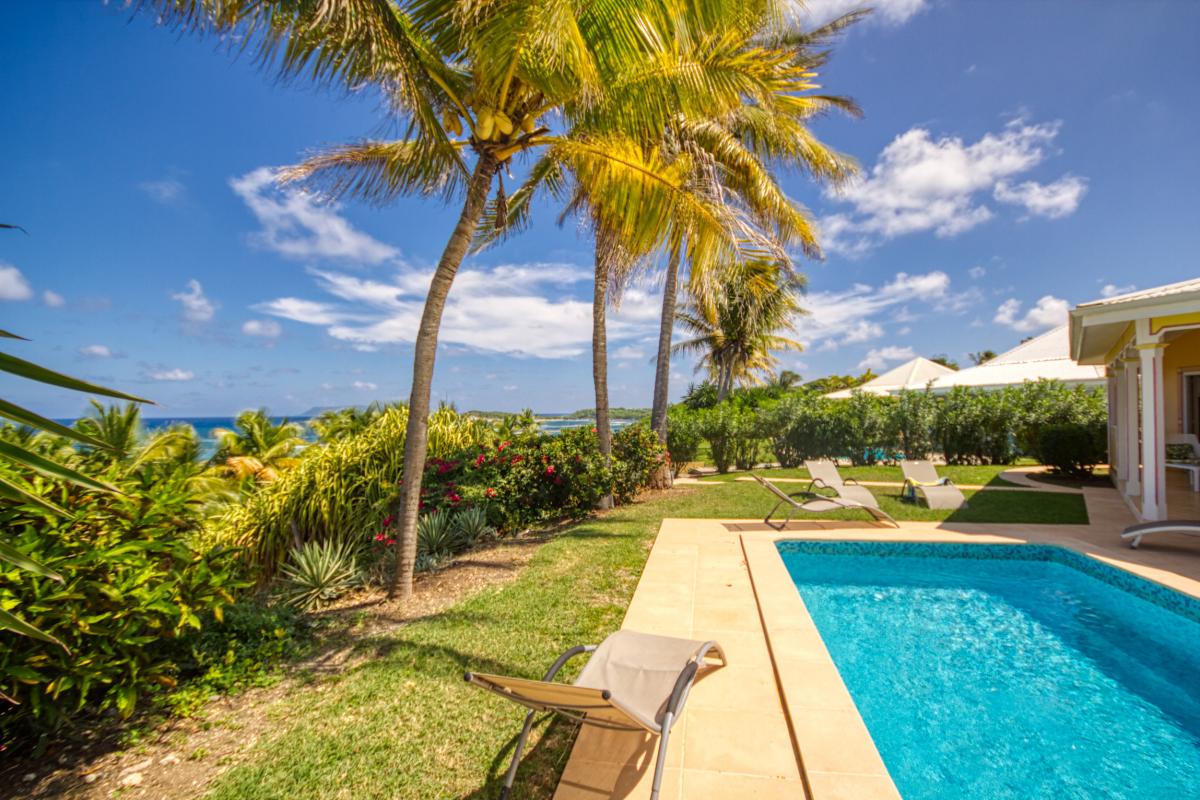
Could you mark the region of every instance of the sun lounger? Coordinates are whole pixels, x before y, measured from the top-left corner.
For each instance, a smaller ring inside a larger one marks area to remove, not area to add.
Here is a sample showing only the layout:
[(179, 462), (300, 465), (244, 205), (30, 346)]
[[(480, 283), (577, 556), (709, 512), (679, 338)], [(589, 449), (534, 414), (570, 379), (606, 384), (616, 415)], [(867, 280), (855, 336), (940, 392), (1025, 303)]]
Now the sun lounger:
[(1144, 536), (1162, 533), (1179, 533), (1200, 536), (1200, 521), (1178, 520), (1163, 520), (1137, 524), (1126, 528), (1121, 535), (1122, 539), (1129, 542), (1131, 548), (1138, 548)]
[(878, 502), (872, 493), (865, 487), (859, 486), (852, 478), (844, 481), (840, 475), (836, 465), (833, 461), (825, 460), (804, 461), (811, 480), (806, 490), (810, 492), (815, 488), (827, 488), (836, 492), (839, 499), (851, 501), (863, 506), (878, 508)]
[[(876, 506), (868, 506), (853, 501), (821, 496), (806, 492), (801, 493), (808, 498), (802, 502), (784, 492), (772, 482), (756, 474), (752, 474), (755, 480), (766, 489), (776, 496), (778, 502), (764, 518), (764, 523), (777, 530), (784, 530), (797, 511), (814, 514), (846, 509), (862, 509), (871, 515), (875, 520), (886, 523), (894, 527), (899, 527), (895, 520)], [(781, 522), (773, 522), (771, 518), (782, 505), (788, 505), (790, 510), (786, 518)]]
[[(536, 711), (552, 711), (585, 724), (622, 731), (645, 732), (660, 736), (651, 797), (658, 800), (670, 731), (682, 711), (689, 692), (700, 670), (718, 666), (705, 660), (710, 652), (726, 664), (724, 652), (715, 641), (696, 641), (620, 629), (598, 645), (581, 645), (564, 652), (554, 663), (541, 681), (480, 673), (465, 673), (466, 681), (531, 709), (528, 713), (501, 791), (500, 800), (508, 797)], [(555, 683), (551, 681), (570, 658), (585, 652), (592, 655), (573, 684)]]
[(928, 507), (932, 509), (957, 509), (967, 506), (964, 495), (948, 478), (939, 476), (932, 462), (921, 460), (903, 460), (900, 465), (905, 478), (902, 495), (916, 503), (918, 497), (923, 496)]

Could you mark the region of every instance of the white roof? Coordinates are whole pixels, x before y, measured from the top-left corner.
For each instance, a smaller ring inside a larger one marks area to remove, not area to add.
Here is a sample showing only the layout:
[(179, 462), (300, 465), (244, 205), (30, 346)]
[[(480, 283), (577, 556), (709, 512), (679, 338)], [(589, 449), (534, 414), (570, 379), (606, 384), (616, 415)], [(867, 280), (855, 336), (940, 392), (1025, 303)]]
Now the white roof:
[(1200, 277), (1162, 286), (1138, 291), (1131, 292), (1081, 304), (1076, 308), (1083, 309), (1112, 306), (1138, 301), (1157, 300), (1200, 291)]
[(985, 363), (938, 378), (932, 387), (935, 392), (944, 392), (956, 386), (995, 388), (1041, 379), (1051, 379), (1073, 384), (1085, 383), (1098, 384), (1105, 381), (1105, 369), (1101, 366), (1081, 366), (1070, 358), (1068, 326), (1064, 325), (1029, 340)]
[(1103, 364), (1112, 357), (1132, 324), (1137, 320), (1200, 313), (1200, 279), (1193, 279), (1085, 303), (1075, 307), (1070, 311), (1071, 329), (1071, 355), (1082, 364)]
[[(931, 381), (948, 374), (953, 374), (954, 370), (922, 357), (917, 357), (880, 375), (856, 388), (869, 394), (886, 395), (896, 393), (904, 389), (920, 390), (925, 388)], [(843, 389), (824, 395), (831, 399), (849, 398), (853, 390)]]

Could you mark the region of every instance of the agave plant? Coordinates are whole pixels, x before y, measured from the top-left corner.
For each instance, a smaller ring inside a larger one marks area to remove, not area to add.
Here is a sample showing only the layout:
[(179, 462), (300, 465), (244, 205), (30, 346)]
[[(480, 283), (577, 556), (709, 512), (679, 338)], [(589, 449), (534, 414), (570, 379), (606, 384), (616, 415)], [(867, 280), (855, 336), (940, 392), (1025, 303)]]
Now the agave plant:
[(442, 509), (421, 517), (418, 524), (418, 553), (429, 556), (434, 562), (450, 557), (461, 544), (457, 530), (450, 512)]
[(458, 511), (454, 519), (454, 528), (461, 545), (465, 547), (472, 547), (482, 540), (495, 534), (495, 528), (489, 524), (486, 508), (474, 506)]
[(289, 562), (282, 568), (283, 584), (279, 594), (287, 604), (305, 611), (316, 610), (331, 603), (362, 584), (358, 561), (358, 548), (351, 542), (310, 542), (290, 551)]

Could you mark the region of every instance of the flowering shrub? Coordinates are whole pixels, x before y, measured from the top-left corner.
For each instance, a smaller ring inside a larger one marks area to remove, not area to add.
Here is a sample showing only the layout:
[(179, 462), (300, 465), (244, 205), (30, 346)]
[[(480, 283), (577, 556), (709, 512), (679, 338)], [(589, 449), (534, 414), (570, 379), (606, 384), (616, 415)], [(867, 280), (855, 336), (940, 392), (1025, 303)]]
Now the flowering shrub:
[(632, 501), (643, 487), (649, 484), (651, 477), (667, 456), (655, 433), (646, 424), (636, 423), (620, 430), (613, 436), (612, 467), (613, 494), (618, 504)]

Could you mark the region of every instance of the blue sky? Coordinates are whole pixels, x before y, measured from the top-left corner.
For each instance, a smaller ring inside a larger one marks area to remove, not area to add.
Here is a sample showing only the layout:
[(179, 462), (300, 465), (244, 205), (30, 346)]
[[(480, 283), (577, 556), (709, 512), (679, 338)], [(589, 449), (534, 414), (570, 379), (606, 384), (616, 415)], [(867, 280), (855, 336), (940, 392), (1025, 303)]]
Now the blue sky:
[[(279, 84), (214, 44), (155, 28), (151, 19), (83, 0), (13, 5), (0, 32), (0, 73), (5, 75), (8, 116), (0, 131), (0, 220), (30, 231), (0, 235), (0, 326), (33, 339), (7, 351), (156, 400), (150, 415), (222, 415), (262, 404), (280, 413), (407, 396), (415, 322), (431, 269), (454, 222), (457, 209), (417, 198), (380, 209), (349, 203), (333, 207), (272, 188), (269, 172), (319, 146), (390, 132), (374, 100)], [(950, 0), (881, 0), (875, 17), (847, 35), (821, 79), (828, 90), (856, 97), (866, 118), (820, 120), (818, 135), (861, 161), (864, 180), (837, 195), (790, 174), (784, 185), (822, 221), (827, 259), (800, 265), (810, 278), (809, 315), (798, 322), (806, 350), (783, 359), (807, 378), (891, 366), (911, 356), (1003, 349), (1063, 321), (1066, 307), (1127, 287), (1146, 287), (1195, 276), (1200, 245), (1196, 132), (1200, 127), (1200, 2), (954, 2)], [(531, 231), (465, 264), (447, 312), (433, 393), (463, 408), (566, 410), (591, 406), (589, 242), (573, 225), (555, 226), (556, 210), (546, 207)], [(614, 405), (649, 406), (659, 294), (651, 280), (630, 290), (610, 323), (611, 399)], [(72, 416), (84, 407), (80, 396), (5, 379), (4, 395), (55, 415)], [(672, 389), (676, 397), (694, 377), (691, 360), (676, 357)], [(810, 2), (810, 13), (824, 16), (855, 5), (843, 0)]]

